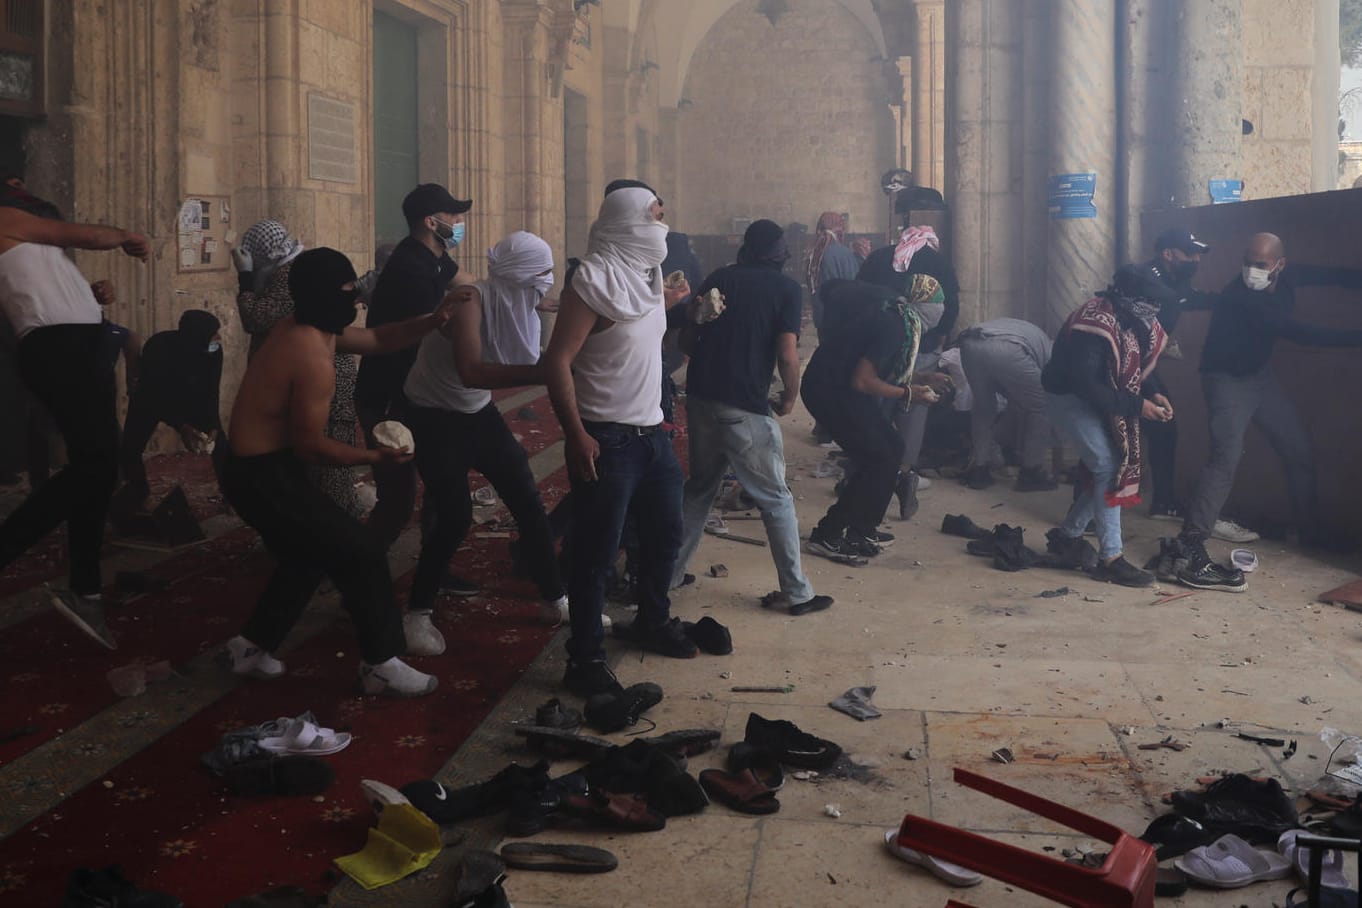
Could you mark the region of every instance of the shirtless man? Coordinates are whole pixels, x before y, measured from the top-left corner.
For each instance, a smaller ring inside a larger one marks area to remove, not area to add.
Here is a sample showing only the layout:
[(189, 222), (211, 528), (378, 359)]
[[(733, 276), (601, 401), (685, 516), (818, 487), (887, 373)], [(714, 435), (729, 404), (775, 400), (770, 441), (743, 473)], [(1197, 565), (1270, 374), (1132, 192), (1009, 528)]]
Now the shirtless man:
[(447, 306), (427, 315), (370, 329), (349, 328), (357, 313), (356, 274), (348, 258), (333, 249), (321, 248), (299, 254), (289, 276), (289, 290), (295, 302), (295, 314), (278, 323), (251, 361), (239, 389), (229, 426), (230, 454), (224, 467), (223, 493), (241, 517), (257, 530), (279, 564), (240, 635), (227, 642), (233, 672), (265, 679), (280, 677), (285, 667), (274, 655), (324, 577), (331, 578), (355, 627), (361, 653), (360, 678), (364, 693), (409, 697), (425, 695), (436, 689), (437, 679), (408, 666), (398, 656), (405, 652), (401, 615), (396, 605), (384, 547), (366, 527), (306, 480), (302, 466), (307, 462), (350, 466), (406, 463), (412, 455), (393, 448), (362, 449), (329, 439), (324, 432), (335, 387), (334, 355), (337, 351), (367, 355), (390, 352), (410, 346), (449, 319)]
[(146, 238), (120, 228), (70, 223), (57, 219), (55, 207), (25, 194), (23, 201), (0, 197), (0, 310), (19, 339), (17, 356), (20, 375), (32, 396), (47, 409), (65, 441), (69, 464), (29, 496), (0, 526), (0, 571), (64, 521), (68, 528), (70, 589), (49, 592), (54, 607), (82, 631), (111, 650), (116, 644), (105, 624), (101, 592), (100, 552), (108, 506), (117, 478), (119, 431), (116, 415), (113, 359), (102, 355), (106, 332), (96, 291), (64, 253), (65, 249), (116, 250), (145, 261), (149, 250)]

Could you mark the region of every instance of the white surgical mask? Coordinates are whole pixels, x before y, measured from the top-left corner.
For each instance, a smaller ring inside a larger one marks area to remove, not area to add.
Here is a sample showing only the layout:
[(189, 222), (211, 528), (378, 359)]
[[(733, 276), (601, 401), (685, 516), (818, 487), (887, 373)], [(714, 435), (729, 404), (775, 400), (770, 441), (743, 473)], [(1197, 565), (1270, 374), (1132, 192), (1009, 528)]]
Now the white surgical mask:
[(1273, 271), (1267, 269), (1263, 269), (1251, 266), (1244, 266), (1242, 270), (1242, 279), (1248, 289), (1256, 291), (1266, 290), (1271, 284)]

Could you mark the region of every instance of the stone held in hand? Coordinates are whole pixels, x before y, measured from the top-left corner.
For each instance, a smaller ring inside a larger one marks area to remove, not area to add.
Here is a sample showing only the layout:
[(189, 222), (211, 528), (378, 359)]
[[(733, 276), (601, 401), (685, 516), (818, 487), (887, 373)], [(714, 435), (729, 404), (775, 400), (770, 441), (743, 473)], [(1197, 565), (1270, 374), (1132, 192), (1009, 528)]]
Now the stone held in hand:
[(402, 423), (396, 420), (385, 420), (374, 426), (373, 435), (375, 443), (381, 446), (397, 449), (405, 453), (414, 453), (414, 439), (409, 429)]

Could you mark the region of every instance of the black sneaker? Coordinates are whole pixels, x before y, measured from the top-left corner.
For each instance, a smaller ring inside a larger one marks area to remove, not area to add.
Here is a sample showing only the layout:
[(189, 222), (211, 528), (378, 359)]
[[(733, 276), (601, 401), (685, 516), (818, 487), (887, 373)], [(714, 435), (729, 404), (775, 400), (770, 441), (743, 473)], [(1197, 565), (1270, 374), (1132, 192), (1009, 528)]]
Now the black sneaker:
[(791, 616), (801, 616), (830, 608), (834, 603), (833, 597), (823, 595), (816, 595), (807, 601), (799, 603), (789, 603), (788, 612)]
[(621, 694), (624, 690), (617, 678), (604, 661), (597, 661), (575, 663), (569, 660), (563, 680), (563, 685), (572, 693), (586, 699), (601, 693)]
[(1047, 552), (1051, 557), (1051, 566), (1068, 569), (1090, 571), (1096, 567), (1099, 560), (1098, 552), (1086, 539), (1069, 537), (1058, 527), (1047, 532)]
[(882, 553), (883, 545), (870, 536), (848, 529), (843, 543), (852, 555), (868, 558), (873, 558)]
[(698, 622), (682, 622), (682, 627), (687, 636), (703, 652), (713, 655), (728, 655), (734, 651), (730, 630), (710, 616), (705, 616)]
[(659, 625), (650, 626), (644, 625), (637, 618), (629, 625), (615, 625), (613, 635), (649, 651), (673, 658), (687, 659), (696, 657), (699, 648), (687, 635), (678, 618), (672, 618)]
[(845, 535), (834, 536), (816, 528), (810, 534), (808, 547), (813, 553), (836, 559), (857, 557), (862, 554), (854, 549), (848, 542)]
[(744, 739), (747, 744), (768, 749), (783, 764), (794, 767), (821, 771), (829, 767), (841, 756), (842, 750), (837, 744), (804, 732), (791, 722), (782, 720), (768, 720), (755, 713), (750, 713)]
[(1179, 583), (1195, 589), (1239, 593), (1247, 590), (1247, 583), (1243, 572), (1235, 568), (1222, 566), (1207, 557), (1197, 559), (1176, 573), (1176, 578)]
[(1029, 492), (1050, 491), (1058, 488), (1058, 482), (1041, 467), (1028, 467), (1020, 470), (1014, 489), (1018, 492)]
[(857, 534), (864, 536), (865, 539), (882, 548), (893, 544), (895, 540), (895, 536), (891, 533), (875, 530), (865, 534)]
[(1100, 562), (1092, 571), (1092, 575), (1095, 580), (1112, 583), (1133, 588), (1142, 588), (1152, 586), (1156, 579), (1154, 575), (1138, 568), (1131, 564), (1122, 557), (1118, 557), (1114, 561), (1107, 563)]
[(635, 724), (643, 713), (661, 701), (664, 693), (658, 685), (651, 683), (641, 683), (632, 685), (619, 694), (601, 693), (588, 699), (584, 708), (585, 719), (590, 726), (603, 733), (609, 734)]
[(482, 589), (478, 584), (453, 574), (447, 574), (441, 579), (439, 593), (461, 597), (474, 597), (481, 593)]
[(996, 483), (989, 466), (975, 466), (970, 469), (962, 481), (971, 489), (982, 490), (989, 488)]

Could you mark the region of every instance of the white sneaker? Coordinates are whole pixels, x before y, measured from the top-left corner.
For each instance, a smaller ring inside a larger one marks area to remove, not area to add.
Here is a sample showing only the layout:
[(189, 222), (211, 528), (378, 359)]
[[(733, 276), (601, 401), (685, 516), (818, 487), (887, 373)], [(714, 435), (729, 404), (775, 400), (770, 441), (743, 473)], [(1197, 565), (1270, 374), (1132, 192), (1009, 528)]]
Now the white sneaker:
[(433, 624), (431, 611), (409, 611), (403, 615), (403, 630), (407, 648), (407, 656), (431, 656), (443, 654), (446, 649), (446, 643), (440, 631)]
[(1216, 539), (1233, 543), (1247, 543), (1257, 541), (1261, 538), (1259, 534), (1230, 520), (1217, 520), (1213, 526), (1212, 537)]
[(929, 490), (933, 484), (932, 480), (914, 471), (914, 475), (918, 476), (917, 491), (920, 493)]
[(227, 641), (226, 648), (233, 673), (262, 680), (273, 680), (285, 674), (285, 665), (269, 653), (242, 636), (237, 636)]
[[(561, 626), (570, 620), (570, 610), (568, 598), (564, 596), (554, 601), (546, 601), (541, 603), (540, 620), (545, 624), (555, 627)], [(608, 631), (612, 628), (613, 623), (609, 615), (602, 614), (602, 628)]]
[(397, 697), (420, 697), (432, 692), (438, 687), (438, 680), (434, 676), (426, 674), (408, 665), (396, 656), (378, 665), (361, 664), (359, 674), (364, 693), (368, 695), (381, 695)]

